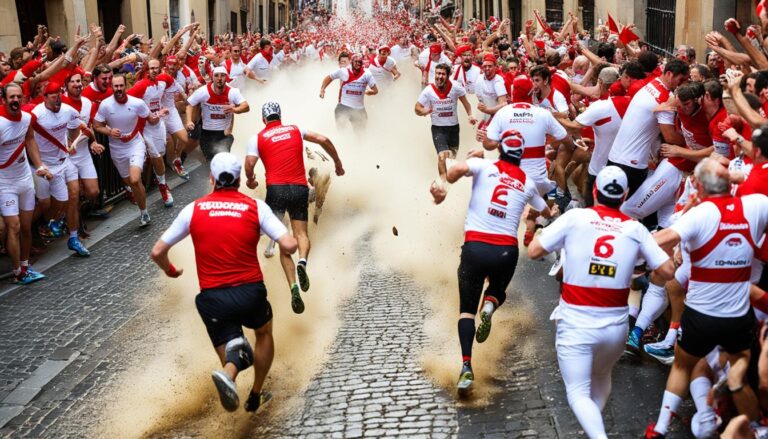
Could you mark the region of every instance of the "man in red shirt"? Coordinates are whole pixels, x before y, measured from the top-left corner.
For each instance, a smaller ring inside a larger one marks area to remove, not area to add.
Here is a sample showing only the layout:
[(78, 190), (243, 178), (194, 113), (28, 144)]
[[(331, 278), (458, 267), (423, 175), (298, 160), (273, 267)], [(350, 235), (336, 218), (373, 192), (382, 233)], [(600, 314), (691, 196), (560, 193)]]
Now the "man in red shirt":
[[(269, 392), (262, 392), (262, 387), (274, 355), (274, 344), (272, 336), (272, 313), (257, 256), (257, 246), (261, 231), (276, 241), (284, 254), (293, 254), (298, 246), (296, 240), (262, 200), (256, 200), (238, 191), (242, 166), (234, 155), (224, 152), (215, 155), (210, 164), (213, 192), (187, 205), (155, 245), (151, 255), (156, 264), (170, 277), (175, 278), (183, 274), (183, 269), (175, 267), (168, 258), (169, 249), (188, 235), (192, 237), (201, 292), (195, 297), (196, 305), (224, 369), (214, 371), (212, 376), (224, 408), (231, 412), (239, 407), (239, 399), (234, 381), (238, 374), (253, 364), (255, 372), (253, 387), (245, 404), (245, 411), (255, 411), (272, 397)], [(255, 350), (251, 348), (242, 331), (243, 326), (256, 330)]]
[[(268, 102), (262, 106), (262, 119), (266, 125), (264, 129), (248, 141), (245, 166), (248, 187), (254, 189), (257, 185), (254, 173), (254, 167), (259, 159), (263, 160), (265, 169), (267, 190), (266, 202), (280, 219), (287, 212), (291, 221), (291, 228), (299, 244), (299, 260), (296, 266), (290, 254), (281, 251), (281, 263), (291, 290), (292, 306), (295, 313), (299, 314), (304, 311), (304, 305), (299, 292), (299, 287), (306, 293), (310, 285), (307, 270), (307, 259), (310, 248), (310, 242), (307, 231), (309, 194), (303, 158), (304, 150), (303, 140), (318, 144), (331, 156), (335, 165), (336, 175), (341, 176), (345, 173), (340, 159), (332, 142), (325, 136), (290, 125), (283, 125), (281, 121), (281, 112), (279, 104), (275, 102)], [(295, 283), (298, 274), (299, 285)]]

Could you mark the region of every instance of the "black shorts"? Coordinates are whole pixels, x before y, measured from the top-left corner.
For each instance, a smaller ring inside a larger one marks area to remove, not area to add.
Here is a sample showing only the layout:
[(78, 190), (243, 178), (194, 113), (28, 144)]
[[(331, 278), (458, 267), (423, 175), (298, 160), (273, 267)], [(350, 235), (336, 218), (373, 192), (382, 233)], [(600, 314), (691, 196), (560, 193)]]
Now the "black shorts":
[(752, 307), (744, 316), (727, 318), (710, 316), (686, 307), (682, 315), (680, 325), (680, 331), (678, 335), (678, 346), (690, 354), (700, 358), (705, 356), (717, 346), (721, 346), (725, 352), (733, 354), (750, 349), (755, 336), (756, 320)]
[(367, 113), (365, 109), (356, 109), (339, 103), (335, 108), (334, 114), (337, 123), (345, 121), (349, 121), (354, 128), (365, 128), (367, 121)]
[(209, 336), (214, 346), (220, 346), (231, 340), (243, 335), (242, 327), (257, 329), (268, 323), (272, 318), (272, 311), (271, 306), (267, 299), (267, 291), (263, 282), (257, 282), (232, 287), (214, 288), (202, 290), (195, 299), (197, 309), (206, 327)]
[(502, 304), (506, 297), (506, 290), (514, 274), (518, 258), (519, 248), (513, 245), (496, 245), (481, 242), (471, 241), (463, 243), (458, 272), (458, 279), (460, 299), (460, 313), (476, 314), (478, 309), (482, 293), (482, 288), (487, 277), (490, 283), (486, 290), (486, 296), (491, 296), (497, 299), (498, 305)]
[(225, 135), (223, 131), (213, 131), (201, 129), (200, 145), (202, 153), (207, 161), (211, 161), (214, 155), (220, 152), (230, 152), (234, 139), (233, 135)]
[(188, 130), (188, 135), (190, 139), (199, 140), (201, 136), (202, 126), (202, 120), (200, 120), (195, 123), (194, 129), (191, 131)]
[(268, 185), (266, 197), (265, 201), (278, 218), (282, 219), (284, 213), (288, 213), (290, 220), (301, 221), (308, 221), (309, 192), (308, 186), (288, 184), (289, 185)]
[(627, 177), (628, 183), (628, 193), (626, 198), (629, 199), (634, 193), (642, 184), (645, 180), (648, 174), (648, 169), (640, 169), (632, 167), (627, 165), (615, 163), (609, 160), (607, 163), (607, 166), (616, 166), (622, 169), (625, 173)]
[(449, 126), (438, 126), (432, 125), (431, 130), (433, 142), (435, 148), (438, 154), (444, 151), (451, 151), (455, 157), (458, 151), (459, 145), (459, 125)]

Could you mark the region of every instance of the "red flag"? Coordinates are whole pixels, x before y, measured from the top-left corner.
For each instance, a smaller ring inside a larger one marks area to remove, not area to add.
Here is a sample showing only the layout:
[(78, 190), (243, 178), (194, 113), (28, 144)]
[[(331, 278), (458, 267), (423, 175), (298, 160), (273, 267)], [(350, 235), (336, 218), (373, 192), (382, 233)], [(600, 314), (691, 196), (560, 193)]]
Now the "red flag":
[(608, 13), (608, 26), (611, 33), (619, 34), (619, 30), (617, 25), (615, 21), (612, 16)]
[(620, 41), (625, 45), (627, 45), (633, 41), (638, 40), (639, 40), (639, 37), (627, 26), (625, 26), (622, 30), (619, 36)]
[(554, 37), (554, 32), (551, 27), (547, 24), (545, 20), (539, 15), (538, 11), (534, 11), (535, 18), (536, 18), (538, 23), (542, 30), (548, 34), (552, 37)]

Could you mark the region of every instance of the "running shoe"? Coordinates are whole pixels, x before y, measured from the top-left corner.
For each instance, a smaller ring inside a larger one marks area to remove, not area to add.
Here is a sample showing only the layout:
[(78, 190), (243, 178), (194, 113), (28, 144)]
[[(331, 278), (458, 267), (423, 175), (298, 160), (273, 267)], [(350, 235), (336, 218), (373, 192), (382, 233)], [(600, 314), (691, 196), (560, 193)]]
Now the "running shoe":
[(271, 240), (270, 241), (265, 250), (264, 251), (264, 255), (266, 258), (270, 258), (274, 256), (275, 252), (275, 248), (276, 242)]
[(39, 280), (40, 280), (46, 277), (39, 273), (31, 273), (29, 271), (20, 273), (14, 277), (13, 283), (19, 285), (27, 285)]
[(169, 188), (168, 185), (163, 183), (164, 184), (158, 184), (158, 189), (160, 193), (165, 206), (166, 207), (172, 207), (174, 203), (174, 200)]
[(184, 167), (182, 162), (181, 159), (177, 158), (173, 161), (173, 166), (175, 171), (179, 176), (179, 177), (183, 179), (188, 180), (190, 179), (190, 176), (188, 172)]
[(624, 353), (629, 356), (635, 358), (639, 356), (640, 346), (640, 335), (638, 335), (638, 331), (633, 330), (636, 328), (633, 328), (630, 332), (626, 342), (625, 347)]
[(301, 289), (304, 292), (308, 291), (310, 284), (305, 263), (299, 262), (297, 265), (297, 275)]
[(216, 370), (212, 374), (212, 378), (219, 394), (222, 405), (226, 410), (231, 412), (237, 410), (239, 403), (239, 398), (235, 384), (225, 372)]
[(654, 430), (655, 426), (655, 423), (652, 423), (647, 426), (644, 437), (646, 439), (662, 439), (666, 436), (660, 433), (659, 433)]
[(271, 400), (272, 396), (271, 392), (263, 392), (265, 391), (255, 394), (251, 392), (244, 406), (244, 407), (247, 412), (254, 412)]
[(151, 221), (151, 218), (148, 212), (146, 213), (142, 213), (140, 216), (140, 227), (145, 227), (149, 225)]
[(459, 379), (457, 385), (457, 390), (460, 396), (464, 397), (470, 393), (472, 384), (474, 380), (474, 375), (471, 366), (468, 362), (464, 362), (462, 368)]
[(48, 240), (55, 238), (55, 237), (49, 227), (46, 225), (41, 224), (38, 228), (38, 233), (40, 237), (45, 239)]
[(670, 346), (662, 341), (662, 342), (644, 345), (643, 348), (646, 353), (652, 357), (656, 359), (663, 364), (667, 366), (671, 366), (674, 360), (674, 346)]
[(82, 257), (86, 257), (90, 256), (90, 252), (82, 243), (78, 237), (70, 237), (67, 244), (68, 248), (73, 251), (78, 255)]
[(291, 305), (294, 313), (299, 314), (303, 313), (305, 309), (305, 306), (302, 299), (299, 291), (299, 287), (296, 283), (291, 288)]
[(52, 235), (52, 236), (57, 238), (63, 236), (64, 234), (64, 225), (59, 221), (54, 220), (50, 220), (48, 224), (48, 227)]
[(565, 259), (565, 250), (564, 248), (555, 254), (555, 260), (549, 272), (549, 276), (556, 276), (562, 267)]
[(493, 316), (485, 311), (481, 311), (480, 316), (481, 321), (477, 328), (476, 333), (476, 341), (479, 343), (483, 343), (488, 337), (490, 333), (491, 329), (491, 317)]
[(46, 276), (41, 273), (37, 271), (30, 265), (28, 265), (26, 270), (26, 274), (32, 277), (33, 281), (44, 279)]

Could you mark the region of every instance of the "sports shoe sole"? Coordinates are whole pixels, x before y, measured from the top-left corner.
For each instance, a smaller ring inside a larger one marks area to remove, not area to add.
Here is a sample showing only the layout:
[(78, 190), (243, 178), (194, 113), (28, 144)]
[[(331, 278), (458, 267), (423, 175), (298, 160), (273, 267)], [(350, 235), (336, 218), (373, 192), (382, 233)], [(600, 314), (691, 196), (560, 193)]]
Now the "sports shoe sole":
[(484, 310), (480, 315), (481, 322), (476, 331), (476, 341), (479, 343), (483, 343), (488, 337), (490, 333), (491, 329), (491, 317)]
[(212, 374), (212, 378), (220, 397), (221, 404), (226, 410), (231, 412), (236, 410), (239, 406), (239, 399), (236, 388), (227, 375), (220, 371), (214, 371)]
[(299, 282), (300, 287), (302, 291), (307, 292), (310, 287), (310, 282), (306, 271), (306, 267), (302, 264), (297, 264), (297, 275)]
[(265, 392), (261, 392), (260, 394), (260, 398), (261, 398), (259, 406), (255, 409), (249, 409), (248, 403), (245, 404), (244, 407), (247, 412), (255, 412), (259, 410), (267, 404), (272, 398), (272, 393), (267, 391)]
[(674, 360), (674, 355), (670, 356), (667, 356), (655, 354), (646, 350), (645, 351), (646, 353), (658, 361), (662, 364), (666, 366), (670, 366), (673, 364)]
[(299, 314), (303, 313), (305, 309), (305, 306), (298, 290), (294, 291), (292, 289), (291, 294), (291, 305), (294, 313)]
[(466, 397), (471, 393), (472, 385), (474, 381), (474, 376), (472, 372), (466, 372), (460, 376), (460, 378), (457, 384), (457, 391), (460, 397)]

